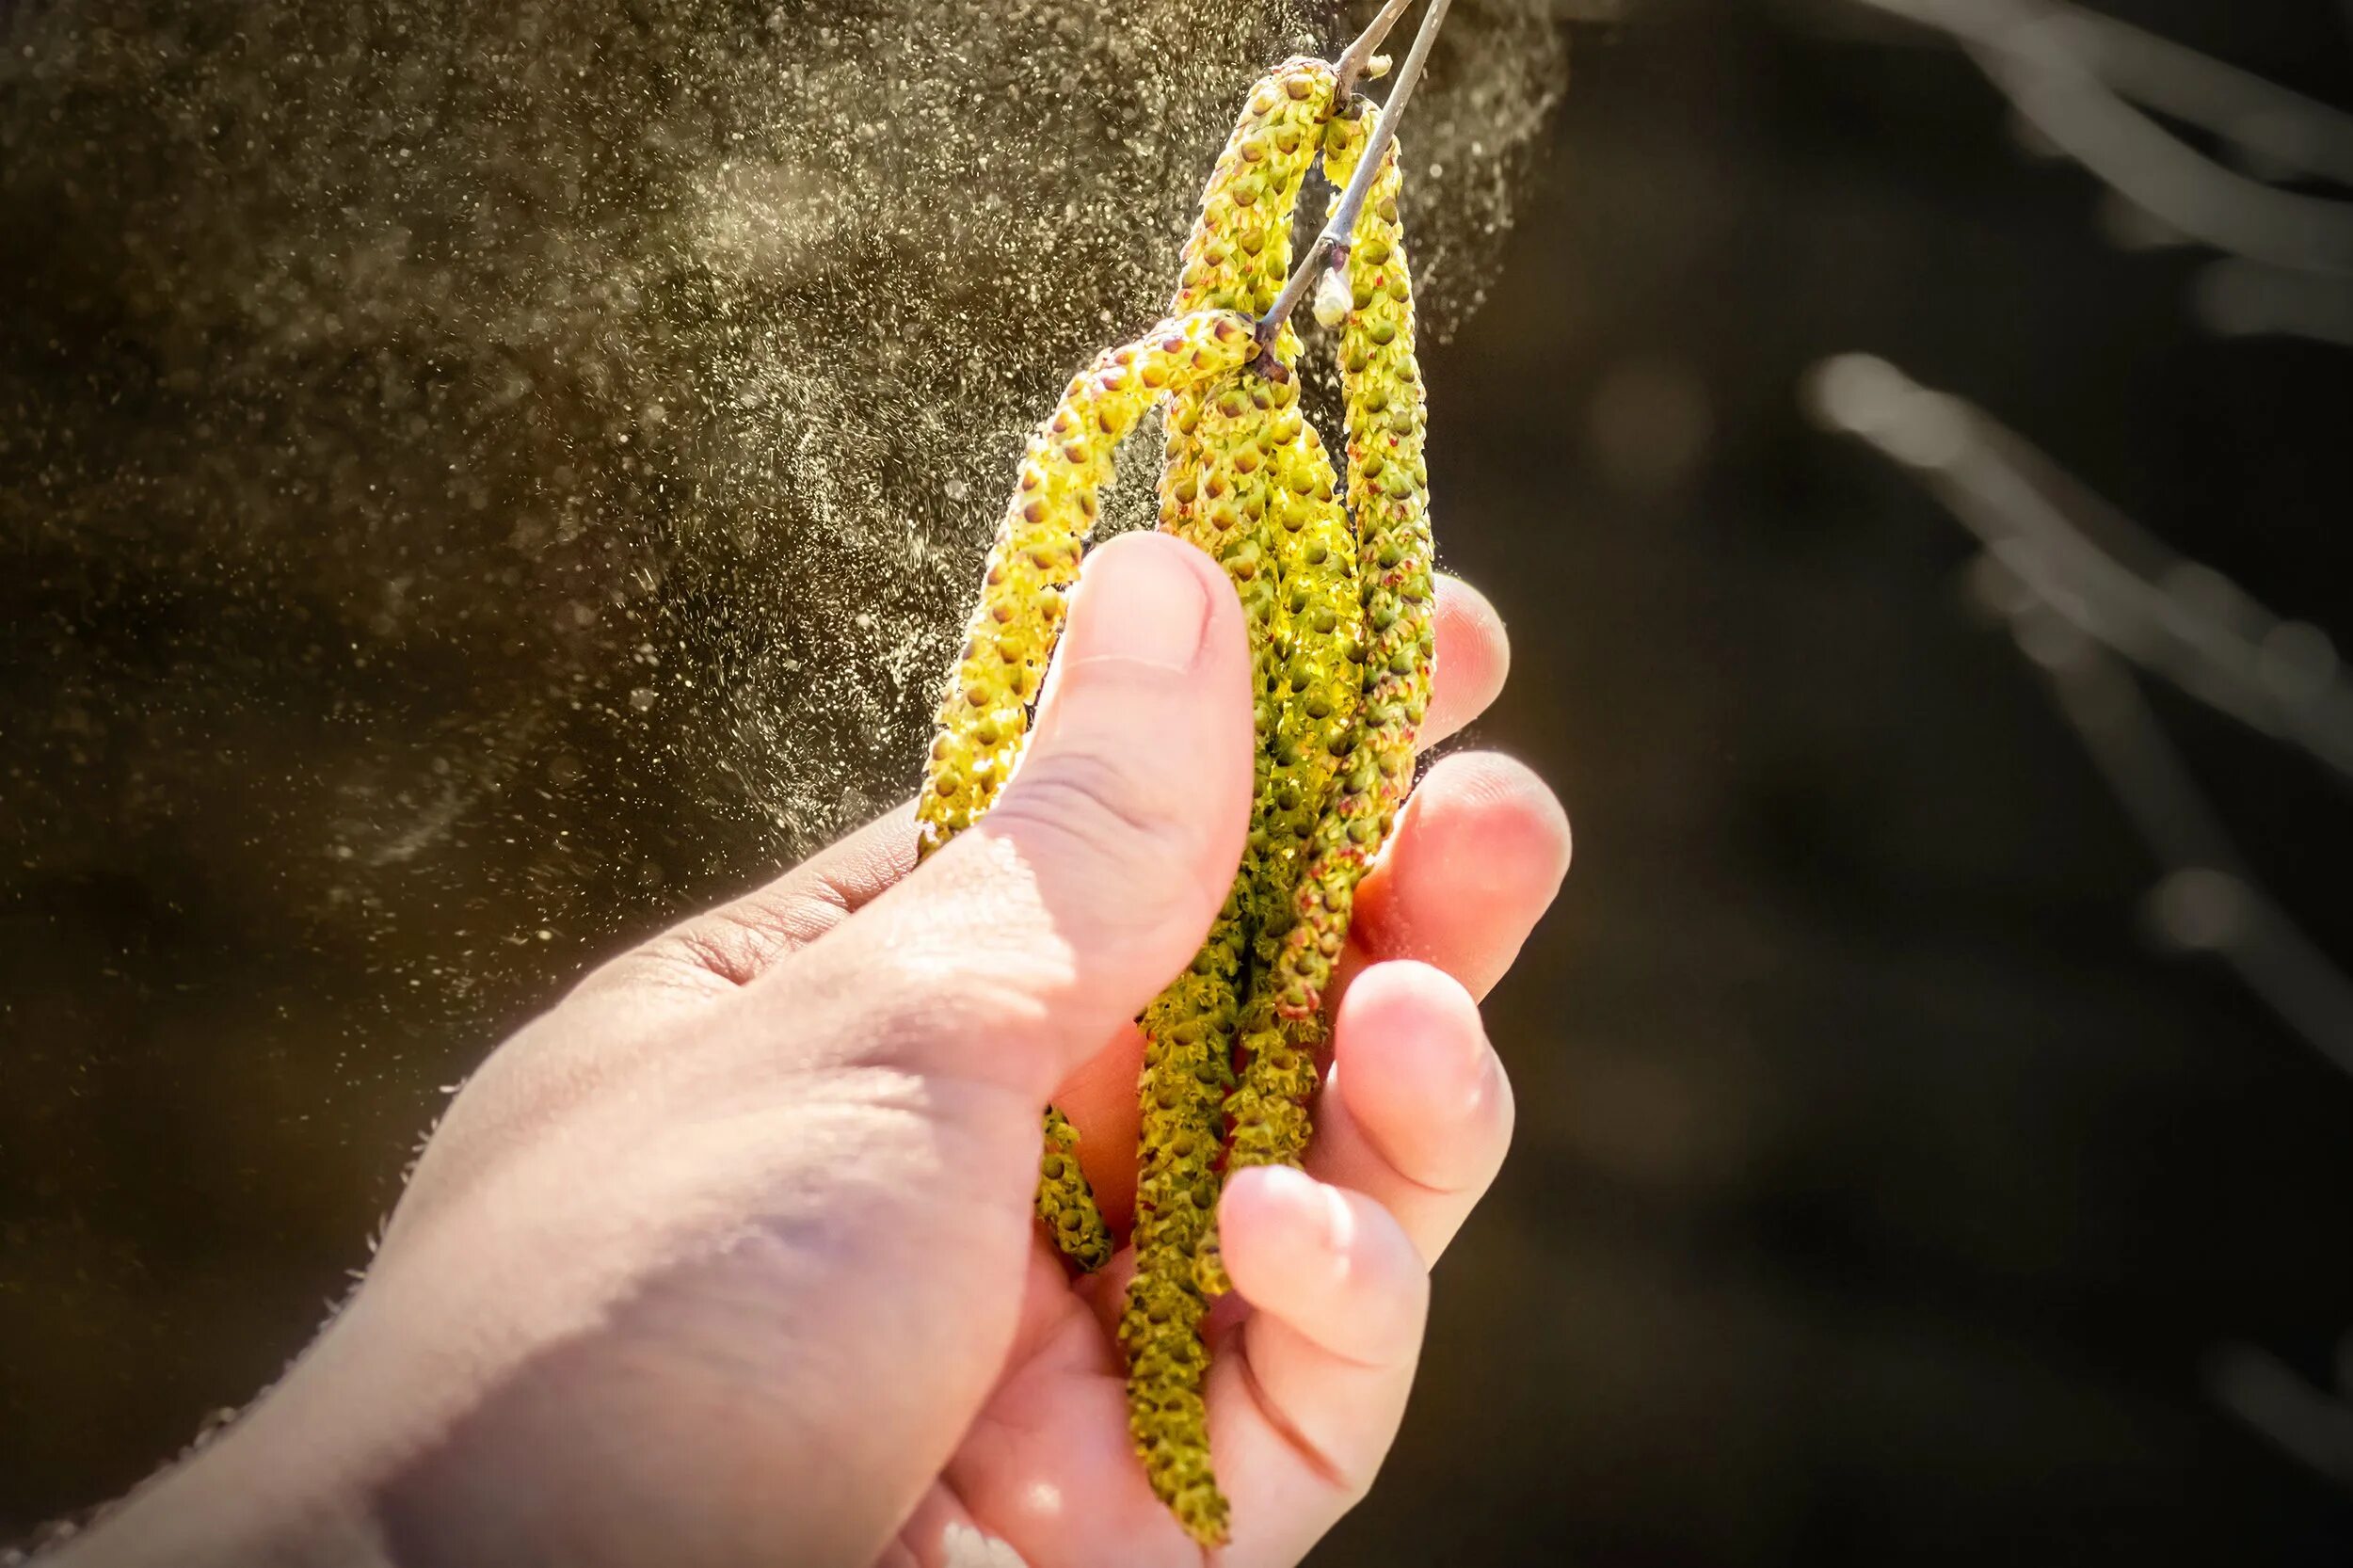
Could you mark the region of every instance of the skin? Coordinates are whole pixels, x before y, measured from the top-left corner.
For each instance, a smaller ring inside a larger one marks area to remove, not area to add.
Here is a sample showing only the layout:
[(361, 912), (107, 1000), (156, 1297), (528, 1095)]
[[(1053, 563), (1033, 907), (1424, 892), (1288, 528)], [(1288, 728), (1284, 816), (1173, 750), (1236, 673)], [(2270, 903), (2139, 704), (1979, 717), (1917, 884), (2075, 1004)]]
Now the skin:
[[(1213, 562), (1171, 537), (1139, 534), (1091, 554), (1030, 755), (988, 818), (915, 871), (910, 814), (895, 812), (739, 902), (697, 918), (608, 964), (488, 1058), (432, 1137), (360, 1292), (274, 1390), (231, 1432), (149, 1486), (61, 1554), (68, 1563), (771, 1564), (938, 1568), (964, 1527), (1007, 1541), (1032, 1567), (1198, 1565), (1204, 1557), (1151, 1496), (1128, 1441), (1121, 1368), (1108, 1335), (1131, 1259), (1075, 1283), (1031, 1221), (1039, 1112), (1051, 1094), (1081, 1128), (1088, 1167), (1116, 1215), (1132, 1187), (1136, 1011), (1202, 939), (1238, 859), (1250, 802), (1248, 663), (1239, 602)], [(1497, 1170), (1511, 1131), (1512, 1093), (1476, 1010), (1556, 892), (1570, 854), (1566, 818), (1542, 783), (1505, 758), (1467, 753), (1431, 769), (1361, 897), (1309, 1167), (1239, 1173), (1219, 1213), (1236, 1293), (1215, 1316), (1211, 1432), (1234, 1522), (1221, 1568), (1294, 1563), (1370, 1485), (1400, 1421), (1423, 1335), (1429, 1270)], [(1468, 722), (1498, 689), (1508, 656), (1499, 622), (1475, 592), (1444, 585), (1431, 741)]]

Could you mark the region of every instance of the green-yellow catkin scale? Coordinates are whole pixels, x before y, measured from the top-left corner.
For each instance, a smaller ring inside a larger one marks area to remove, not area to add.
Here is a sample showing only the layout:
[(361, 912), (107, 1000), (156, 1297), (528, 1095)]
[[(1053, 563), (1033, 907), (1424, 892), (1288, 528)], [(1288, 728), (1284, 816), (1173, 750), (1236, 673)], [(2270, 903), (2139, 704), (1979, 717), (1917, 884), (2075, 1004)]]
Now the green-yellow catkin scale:
[[(927, 856), (984, 814), (1018, 758), (1034, 701), (1062, 623), (1064, 597), (1074, 582), (1118, 442), (1160, 397), (1232, 374), (1255, 352), (1251, 320), (1229, 311), (1209, 309), (1165, 319), (1134, 344), (1105, 353), (1071, 380), (1058, 407), (1029, 440), (1016, 486), (988, 558), (984, 588), (968, 627), (968, 639), (940, 704), (925, 785), (918, 803), (919, 857)], [(1074, 1153), (1078, 1133), (1058, 1112), (1047, 1112), (1036, 1206), (1060, 1250), (1088, 1270), (1110, 1256), (1112, 1241)]]
[[(1340, 331), (1338, 353), (1347, 431), (1348, 499), (1357, 527), (1359, 576), (1365, 619), (1364, 680), (1358, 742), (1343, 760), (1335, 794), (1317, 827), (1311, 857), (1293, 897), (1296, 922), (1285, 937), (1274, 978), (1278, 1010), (1289, 1019), (1315, 1018), (1345, 940), (1357, 883), (1390, 830), (1412, 785), (1417, 737), (1426, 713), (1434, 652), (1433, 554), (1425, 457), (1426, 392), (1415, 353), (1414, 306), (1399, 213), (1400, 176), (1394, 142), (1377, 172), (1350, 241), (1347, 263), (1351, 308)], [(1346, 184), (1361, 158), (1378, 110), (1352, 104), (1326, 126), (1324, 170), (1337, 188)]]
[[(1119, 1332), (1129, 1364), (1130, 1429), (1156, 1493), (1197, 1541), (1212, 1545), (1225, 1540), (1228, 1507), (1212, 1476), (1202, 1385), (1209, 1357), (1198, 1328), (1207, 1305), (1194, 1281), (1194, 1260), (1215, 1212), (1224, 1099), (1231, 1086), (1240, 983), (1254, 923), (1245, 869), (1192, 966), (1145, 1011), (1135, 1240), (1138, 1264)], [(1268, 696), (1277, 605), (1269, 532), (1276, 510), (1278, 453), (1289, 435), (1271, 414), (1286, 385), (1254, 373), (1171, 396), (1160, 493), (1162, 528), (1216, 556), (1238, 587), (1252, 635), (1259, 697), (1259, 793), (1265, 794), (1273, 708)], [(1297, 194), (1320, 152), (1335, 73), (1329, 62), (1295, 57), (1257, 83), (1207, 184), (1171, 310), (1232, 309), (1256, 317), (1271, 307), (1288, 274)], [(1276, 349), (1296, 356), (1297, 338), (1286, 327)]]

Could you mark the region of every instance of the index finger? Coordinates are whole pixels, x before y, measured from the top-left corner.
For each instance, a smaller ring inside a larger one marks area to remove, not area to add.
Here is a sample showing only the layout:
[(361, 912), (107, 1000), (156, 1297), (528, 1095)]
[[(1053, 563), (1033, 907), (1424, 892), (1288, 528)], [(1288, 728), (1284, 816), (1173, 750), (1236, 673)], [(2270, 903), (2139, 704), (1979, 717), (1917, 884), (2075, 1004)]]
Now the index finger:
[(831, 845), (758, 890), (695, 916), (590, 973), (575, 992), (617, 985), (666, 984), (716, 993), (747, 984), (799, 949), (818, 939), (905, 876), (915, 866), (917, 843), (912, 802), (908, 800)]

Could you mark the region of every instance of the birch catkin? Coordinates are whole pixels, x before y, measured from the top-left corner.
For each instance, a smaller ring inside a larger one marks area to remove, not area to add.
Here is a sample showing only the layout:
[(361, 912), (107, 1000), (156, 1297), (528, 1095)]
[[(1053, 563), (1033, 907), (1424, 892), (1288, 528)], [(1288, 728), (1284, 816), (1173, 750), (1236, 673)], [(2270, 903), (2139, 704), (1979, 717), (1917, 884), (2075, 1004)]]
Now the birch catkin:
[[(1292, 221), (1301, 184), (1321, 152), (1324, 120), (1330, 113), (1334, 71), (1329, 62), (1295, 56), (1257, 83), (1205, 186), (1201, 205), (1180, 258), (1179, 280), (1169, 309), (1174, 315), (1207, 309), (1234, 310), (1257, 318), (1270, 308), (1284, 282), (1289, 263)], [(1191, 435), (1208, 388), (1192, 388), (1172, 396), (1167, 414), (1167, 442), (1160, 490), (1163, 529), (1182, 535), (1197, 490), (1199, 454)], [(1296, 359), (1296, 338), (1286, 328), (1285, 345)]]
[[(1286, 328), (1272, 365), (1172, 395), (1167, 411), (1160, 526), (1216, 557), (1235, 584), (1251, 635), (1257, 733), (1253, 846), (1193, 965), (1144, 1012), (1135, 1241), (1138, 1264), (1119, 1329), (1128, 1356), (1130, 1429), (1156, 1493), (1197, 1539), (1215, 1543), (1225, 1536), (1226, 1505), (1212, 1478), (1201, 1389), (1208, 1360), (1198, 1326), (1206, 1308), (1195, 1264), (1212, 1223), (1244, 968), (1258, 921), (1256, 824), (1265, 817), (1273, 778), (1278, 584), (1273, 535), (1289, 506), (1282, 458), (1297, 425), (1296, 391), (1281, 355), (1297, 342)], [(1259, 313), (1271, 306), (1288, 275), (1296, 197), (1320, 152), (1334, 69), (1322, 60), (1291, 59), (1256, 85), (1209, 181), (1184, 256), (1173, 309), (1218, 306)]]
[(1243, 1066), (1238, 1090), (1228, 1102), (1228, 1170), (1267, 1163), (1299, 1163), (1308, 1140), (1307, 1104), (1317, 1081), (1314, 1053), (1322, 1039), (1320, 1015), (1286, 1017), (1280, 1013), (1281, 955), (1293, 924), (1298, 888), (1310, 868), (1317, 828), (1330, 808), (1340, 766), (1358, 744), (1357, 726), (1364, 681), (1364, 624), (1353, 529), (1336, 495), (1336, 476), (1320, 437), (1303, 419), (1280, 460), (1286, 504), (1274, 536), (1280, 600), (1273, 685), (1276, 706), (1272, 750), (1273, 783), (1266, 810), (1255, 829), (1257, 927), (1253, 941), (1254, 977), (1241, 1022)]
[[(1210, 1477), (1206, 1413), (1199, 1392), (1208, 1359), (1198, 1328), (1206, 1305), (1194, 1278), (1196, 1256), (1214, 1218), (1225, 1097), (1230, 1086), (1240, 987), (1256, 916), (1250, 853), (1193, 968), (1145, 1012), (1136, 1228), (1137, 1270), (1120, 1328), (1129, 1357), (1130, 1428), (1156, 1492), (1200, 1540), (1223, 1539), (1226, 1506)], [(1237, 590), (1250, 634), (1258, 744), (1255, 749), (1254, 820), (1263, 815), (1271, 787), (1272, 680), (1277, 591), (1270, 535), (1278, 503), (1276, 384), (1247, 369), (1213, 389), (1184, 432), (1197, 453), (1200, 493), (1178, 533), (1218, 559)]]
[[(1412, 783), (1416, 743), (1427, 708), (1434, 652), (1433, 555), (1425, 460), (1426, 394), (1416, 354), (1413, 297), (1398, 208), (1401, 182), (1393, 142), (1377, 172), (1346, 254), (1349, 310), (1341, 326), (1338, 354), (1347, 429), (1348, 500), (1355, 519), (1366, 642), (1360, 731), (1341, 768), (1337, 792), (1317, 828), (1311, 856), (1293, 900), (1297, 922), (1287, 936), (1277, 965), (1276, 1004), (1283, 1016), (1305, 1021), (1318, 1016), (1333, 968), (1344, 947), (1356, 886), (1392, 826)], [(1353, 176), (1379, 111), (1353, 104), (1326, 128), (1326, 175), (1338, 184)]]
[(1166, 319), (1132, 344), (1107, 352), (1070, 381), (1057, 408), (1031, 438), (1014, 493), (988, 556), (983, 590), (968, 625), (967, 644), (939, 705), (927, 780), (918, 809), (920, 852), (927, 856), (986, 811), (1019, 754), (1033, 703), (1061, 625), (1064, 597), (1077, 577), (1085, 538), (1092, 530), (1117, 443), (1166, 392), (1202, 386), (1239, 368), (1254, 351), (1249, 321), (1230, 311), (1209, 310)]
[[(1288, 561), (1289, 602), (1314, 603), (1333, 632), (1292, 634), (1284, 682), (1291, 705), (1275, 728), (1293, 809), (1282, 824), (1308, 841), (1289, 845), (1290, 865), (1273, 854), (1258, 873), (1262, 910), (1253, 947), (1257, 968), (1241, 1009), (1241, 1045), (1246, 1064), (1226, 1110), (1231, 1128), (1226, 1168), (1303, 1161), (1313, 1130), (1309, 1104), (1318, 1080), (1315, 1053), (1324, 1035), (1323, 997), (1349, 927), (1355, 889), (1411, 786), (1417, 737), (1426, 711), (1434, 644), (1424, 442), (1425, 395), (1415, 352), (1412, 298), (1397, 210), (1400, 182), (1393, 144), (1376, 171), (1326, 312), (1340, 333), (1338, 355), (1348, 434), (1349, 499), (1355, 515), (1355, 535), (1328, 521), (1312, 537), (1354, 556), (1349, 571), (1315, 570), (1307, 560)], [(1373, 130), (1375, 110), (1353, 104), (1333, 117), (1325, 135), (1324, 170), (1337, 189), (1353, 176)], [(1209, 1295), (1227, 1288), (1214, 1232), (1197, 1254), (1195, 1283)], [(1337, 725), (1314, 726), (1318, 708), (1340, 714)]]

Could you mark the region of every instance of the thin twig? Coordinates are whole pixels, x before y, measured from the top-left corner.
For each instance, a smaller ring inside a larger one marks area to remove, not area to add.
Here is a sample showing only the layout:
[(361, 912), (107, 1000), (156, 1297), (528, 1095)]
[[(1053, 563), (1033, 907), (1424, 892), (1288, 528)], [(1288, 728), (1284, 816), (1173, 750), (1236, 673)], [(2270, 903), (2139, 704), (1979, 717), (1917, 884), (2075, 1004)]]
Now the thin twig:
[(2079, 637), (2063, 654), (2042, 657), (2062, 712), (2167, 873), (2153, 899), (2162, 931), (2184, 950), (2210, 952), (2232, 968), (2245, 984), (2280, 1020), (2339, 1070), (2353, 1075), (2353, 982), (2248, 869), (2127, 667), (2089, 639)]
[(1336, 61), (1335, 104), (1343, 104), (1366, 73), (1376, 52), (1403, 12), (1413, 4), (1413, 0), (1387, 0), (1380, 12)]
[(1861, 0), (1865, 5), (1940, 29), (1965, 41), (2079, 68), (2127, 98), (2178, 120), (2198, 125), (2278, 166), (2353, 186), (2353, 115), (2115, 18), (2053, 0)]
[[(2016, 437), (1961, 400), (1922, 388), (1886, 362), (1853, 355), (1817, 367), (1811, 389), (1815, 410), (1829, 425), (1863, 440), (1915, 472), (1981, 543), (2008, 586), (1999, 597), (2020, 646), (2052, 679), (2058, 705), (2132, 822), (2168, 872), (2155, 898), (2166, 932), (2184, 947), (2214, 952), (2290, 1029), (2339, 1069), (2353, 1075), (2353, 980), (2253, 876), (2123, 661), (2128, 659), (2171, 679), (2192, 696), (2345, 765), (2334, 728), (2313, 719), (2300, 728), (2258, 722), (2274, 712), (2255, 706), (2261, 651), (2227, 616), (2185, 605), (2099, 544), (2053, 497), (2060, 488)], [(2303, 687), (2297, 710), (2345, 693), (2329, 657)], [(2162, 548), (2115, 518), (2103, 530), (2152, 560)], [(2239, 618), (2265, 614), (2242, 602)]]
[(1917, 385), (1895, 366), (1866, 356), (1844, 356), (1818, 366), (1811, 381), (1816, 410), (1831, 427), (1864, 440), (1917, 472), (1945, 504), (2006, 567), (2082, 631), (2199, 700), (2263, 733), (2297, 745), (2346, 778), (2353, 779), (2353, 688), (2329, 640), (2317, 628), (2279, 617), (2211, 570), (2181, 557), (2072, 481), (2048, 459), (1977, 408)]
[(2206, 1358), (2205, 1382), (2215, 1400), (2281, 1449), (2339, 1487), (2353, 1487), (2353, 1408), (2342, 1398), (2313, 1385), (2304, 1375), (2270, 1352), (2252, 1344), (2237, 1342), (2218, 1347)]
[(2178, 232), (2215, 248), (2282, 267), (2338, 277), (2353, 271), (2353, 204), (2273, 186), (2219, 164), (2174, 136), (2127, 99), (2208, 128), (2272, 164), (2353, 184), (2353, 118), (2111, 19), (2045, 0), (1861, 0), (1862, 4), (1939, 29), (1959, 41), (2027, 124), (2121, 196)]
[(1380, 167), (1395, 137), (1397, 126), (1421, 75), (1452, 0), (1432, 0), (1362, 157), (1324, 229), (1320, 233), (1257, 328), (1262, 355), (1270, 353), (1279, 332), (1335, 251), (1344, 251)]

